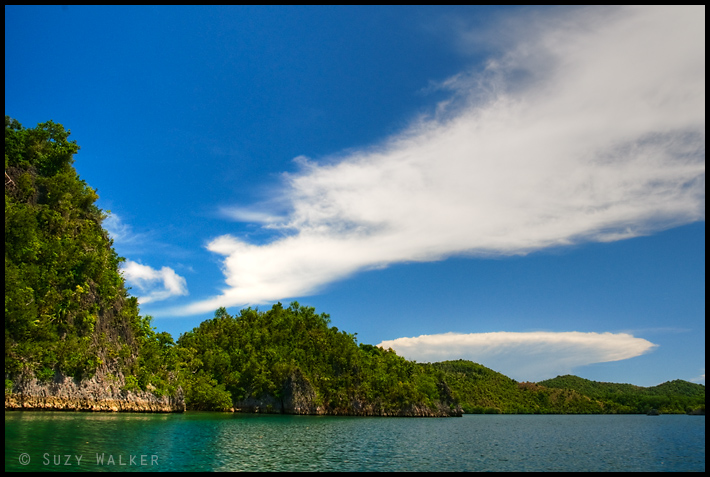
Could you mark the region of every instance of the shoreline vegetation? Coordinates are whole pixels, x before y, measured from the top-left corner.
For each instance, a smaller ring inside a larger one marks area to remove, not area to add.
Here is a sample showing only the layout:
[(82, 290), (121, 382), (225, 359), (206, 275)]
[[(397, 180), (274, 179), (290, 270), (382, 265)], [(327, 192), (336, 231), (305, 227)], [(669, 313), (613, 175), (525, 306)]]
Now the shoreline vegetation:
[(294, 302), (286, 308), (279, 302), (266, 311), (248, 308), (233, 316), (220, 307), (213, 317), (175, 340), (169, 333), (155, 331), (151, 317), (140, 315), (137, 299), (129, 295), (118, 267), (122, 262), (101, 222), (108, 216), (94, 204), (99, 195), (78, 176), (72, 164), (79, 147), (62, 125), (50, 121), (28, 130), (6, 115), (5, 122), (5, 409), (128, 412), (181, 412), (189, 410), (328, 415), (447, 417), (470, 413), (583, 414), (636, 413), (705, 413), (705, 386), (678, 380), (647, 388), (624, 384), (600, 383), (573, 376), (562, 376), (537, 383), (519, 382), (479, 364), (463, 360), (421, 364), (401, 358), (392, 350), (357, 342), (356, 335), (330, 326), (330, 316)]

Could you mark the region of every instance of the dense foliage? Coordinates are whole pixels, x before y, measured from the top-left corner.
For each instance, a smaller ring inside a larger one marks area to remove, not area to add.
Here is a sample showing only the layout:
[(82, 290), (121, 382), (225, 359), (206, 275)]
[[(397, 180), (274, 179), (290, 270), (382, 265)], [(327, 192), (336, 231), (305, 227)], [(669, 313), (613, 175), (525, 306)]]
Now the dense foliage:
[(617, 405), (620, 412), (633, 413), (646, 413), (652, 410), (656, 410), (662, 413), (682, 413), (700, 410), (704, 412), (705, 402), (705, 386), (681, 380), (669, 381), (653, 387), (641, 387), (629, 384), (598, 382), (570, 375), (565, 375), (537, 383), (548, 388), (573, 390), (608, 404)]
[(138, 357), (141, 345), (155, 340), (155, 334), (146, 320), (138, 315), (138, 301), (128, 295), (118, 268), (121, 260), (112, 248), (112, 242), (101, 224), (106, 215), (94, 204), (99, 195), (77, 175), (73, 165), (73, 156), (79, 148), (62, 125), (49, 121), (31, 129), (23, 128), (17, 121), (5, 116), (5, 370), (6, 388), (21, 378), (35, 377), (48, 382), (57, 372), (80, 379), (92, 376), (101, 365), (117, 373), (133, 374), (139, 364)]
[(305, 377), (315, 390), (317, 404), (332, 412), (344, 412), (353, 407), (354, 402), (374, 404), (377, 409), (392, 411), (416, 405), (431, 407), (446, 398), (440, 385), (443, 373), (419, 366), (398, 356), (394, 352), (369, 345), (358, 345), (354, 335), (329, 326), (330, 320), (327, 314), (316, 314), (313, 308), (301, 306), (294, 302), (287, 309), (278, 303), (266, 312), (246, 308), (236, 317), (230, 316), (224, 308), (218, 309), (214, 319), (203, 322), (199, 327), (181, 336), (177, 344), (177, 352), (183, 358), (186, 371), (182, 374), (188, 407), (199, 409), (226, 407), (230, 399), (236, 402), (268, 396), (279, 398), (283, 390), (285, 381), (296, 372)]

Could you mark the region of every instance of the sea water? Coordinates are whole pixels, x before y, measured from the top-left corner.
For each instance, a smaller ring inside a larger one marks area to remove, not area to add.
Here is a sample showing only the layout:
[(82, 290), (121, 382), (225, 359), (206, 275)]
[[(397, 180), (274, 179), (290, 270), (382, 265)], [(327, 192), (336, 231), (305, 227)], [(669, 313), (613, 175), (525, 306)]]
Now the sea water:
[(705, 417), (681, 415), (465, 415), (460, 418), (396, 418), (266, 415), (195, 412), (180, 414), (148, 414), (5, 411), (5, 471), (424, 471), (705, 471)]

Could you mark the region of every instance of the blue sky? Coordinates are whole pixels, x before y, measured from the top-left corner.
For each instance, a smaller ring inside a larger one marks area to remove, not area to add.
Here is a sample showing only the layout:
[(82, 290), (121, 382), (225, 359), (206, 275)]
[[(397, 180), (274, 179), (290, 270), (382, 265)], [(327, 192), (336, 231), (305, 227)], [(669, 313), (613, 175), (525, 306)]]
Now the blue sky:
[(5, 6), (5, 111), (28, 128), (51, 118), (69, 128), (82, 150), (75, 156), (77, 172), (100, 194), (99, 207), (112, 212), (105, 223), (124, 262), (124, 277), (157, 328), (179, 337), (224, 306), (231, 311), (295, 300), (329, 314), (335, 327), (358, 334), (359, 342), (386, 345), (417, 361), (469, 358), (520, 380), (537, 381), (569, 372), (593, 380), (653, 385), (676, 378), (705, 383), (705, 7), (506, 8), (474, 7), (58, 7)]

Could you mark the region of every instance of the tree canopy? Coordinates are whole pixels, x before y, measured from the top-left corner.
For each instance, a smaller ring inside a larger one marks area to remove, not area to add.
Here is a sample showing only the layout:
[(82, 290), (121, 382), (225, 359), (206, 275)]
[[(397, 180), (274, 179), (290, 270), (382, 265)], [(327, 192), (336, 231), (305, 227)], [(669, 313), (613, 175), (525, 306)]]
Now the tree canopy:
[(106, 215), (95, 205), (98, 194), (81, 179), (72, 165), (79, 147), (62, 125), (49, 121), (30, 129), (23, 128), (18, 121), (5, 116), (5, 380), (28, 374), (48, 381), (58, 372), (79, 378), (91, 376), (101, 364), (111, 364), (129, 372), (137, 354), (137, 340), (143, 332), (136, 299), (128, 295), (119, 271), (120, 258), (113, 249), (111, 240), (101, 224)]

